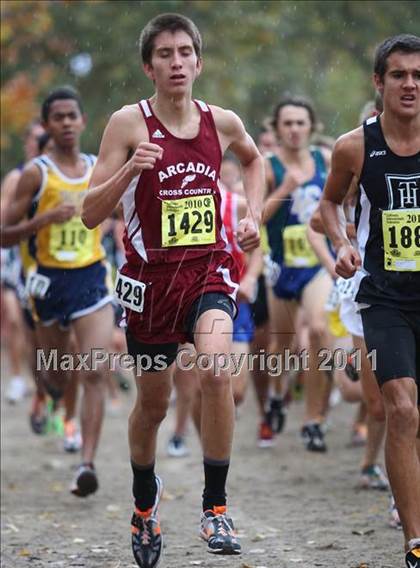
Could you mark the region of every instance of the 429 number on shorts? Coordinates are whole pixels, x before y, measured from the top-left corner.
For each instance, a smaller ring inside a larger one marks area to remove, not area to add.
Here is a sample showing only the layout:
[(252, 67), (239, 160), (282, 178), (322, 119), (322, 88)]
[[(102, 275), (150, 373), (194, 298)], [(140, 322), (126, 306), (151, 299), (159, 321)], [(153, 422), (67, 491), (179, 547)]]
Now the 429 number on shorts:
[(144, 295), (146, 287), (146, 284), (133, 279), (118, 272), (116, 280), (114, 293), (119, 303), (123, 306), (139, 313), (143, 313), (144, 301)]
[(190, 246), (208, 244), (212, 244), (216, 241), (215, 218), (215, 208), (214, 197), (210, 195), (202, 197), (195, 197), (172, 200), (162, 200), (162, 246), (166, 247), (177, 246)]
[(409, 210), (397, 210), (383, 211), (382, 215), (383, 227), (384, 251), (384, 266), (387, 271), (420, 271), (420, 209), (411, 209)]

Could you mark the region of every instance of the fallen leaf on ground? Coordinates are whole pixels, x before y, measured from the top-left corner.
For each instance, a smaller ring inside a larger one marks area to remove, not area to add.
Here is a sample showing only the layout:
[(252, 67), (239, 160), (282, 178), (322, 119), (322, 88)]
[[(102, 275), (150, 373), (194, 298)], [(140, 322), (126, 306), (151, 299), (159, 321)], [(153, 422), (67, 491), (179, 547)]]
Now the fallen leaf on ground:
[(360, 536), (367, 536), (372, 534), (376, 531), (373, 529), (369, 529), (365, 531), (357, 530), (352, 530), (352, 534)]
[(252, 538), (252, 542), (258, 542), (266, 539), (267, 537), (268, 536), (262, 533), (258, 533)]

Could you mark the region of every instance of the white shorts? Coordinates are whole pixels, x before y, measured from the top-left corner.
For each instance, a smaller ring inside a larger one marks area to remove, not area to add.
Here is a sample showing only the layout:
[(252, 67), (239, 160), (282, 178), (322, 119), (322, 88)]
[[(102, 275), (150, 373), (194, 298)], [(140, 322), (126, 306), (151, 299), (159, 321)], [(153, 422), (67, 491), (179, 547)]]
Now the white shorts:
[(364, 337), (362, 321), (361, 315), (358, 311), (357, 303), (350, 298), (342, 298), (340, 306), (340, 318), (343, 324), (351, 335), (363, 338)]

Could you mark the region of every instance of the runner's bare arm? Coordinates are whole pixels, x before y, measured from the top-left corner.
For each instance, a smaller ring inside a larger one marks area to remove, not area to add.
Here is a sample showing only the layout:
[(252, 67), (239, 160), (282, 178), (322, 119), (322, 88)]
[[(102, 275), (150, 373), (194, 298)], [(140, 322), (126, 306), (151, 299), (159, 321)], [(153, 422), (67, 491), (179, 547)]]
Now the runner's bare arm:
[(263, 253), (261, 247), (257, 247), (248, 256), (246, 270), (240, 282), (240, 287), (238, 291), (238, 300), (242, 300), (248, 302), (253, 302), (256, 294), (258, 277), (259, 277), (263, 269), (264, 260), (263, 259)]
[(278, 187), (274, 189), (267, 198), (264, 204), (263, 221), (266, 224), (277, 211), (288, 197), (300, 184), (305, 182), (306, 180), (298, 170), (292, 172), (289, 168), (286, 173), (282, 182)]
[(6, 225), (14, 225), (20, 222), (27, 214), (30, 208), (33, 197), (40, 187), (42, 182), (42, 175), (40, 169), (34, 164), (29, 164), (23, 171), (19, 178), (15, 192), (14, 198), (5, 211), (4, 224)]
[(264, 193), (264, 160), (252, 139), (246, 131), (242, 122), (238, 116), (234, 113), (217, 107), (212, 107), (214, 117), (217, 129), (221, 140), (222, 152), (228, 149), (232, 151), (236, 156), (241, 164), (242, 170), (245, 194), (248, 202), (248, 212), (252, 212), (259, 224), (260, 220), (262, 205), (262, 197)]
[(252, 139), (246, 131), (242, 122), (233, 112), (224, 110), (217, 107), (212, 107), (213, 113), (223, 152), (229, 148), (236, 156), (241, 163), (245, 193), (248, 201), (248, 209), (246, 217), (240, 221), (238, 229), (238, 242), (244, 251), (249, 251), (258, 246), (260, 241), (259, 232), (259, 225), (261, 221), (262, 201), (264, 193), (264, 182), (265, 178), (264, 165), (264, 160)]
[(17, 168), (15, 168), (7, 174), (2, 181), (1, 185), (0, 202), (0, 209), (1, 221), (3, 222), (6, 211), (10, 203), (13, 199), (15, 192), (21, 173)]
[[(326, 234), (326, 230), (322, 221), (319, 204), (318, 206), (312, 215), (309, 224), (310, 228), (317, 233)], [(353, 239), (356, 238), (355, 226), (354, 223), (346, 222), (346, 232), (349, 239)]]
[(76, 209), (74, 205), (67, 203), (63, 203), (52, 209), (36, 215), (30, 219), (22, 221), (16, 225), (5, 227), (1, 227), (1, 236), (0, 238), (2, 247), (6, 248), (14, 246), (23, 240), (38, 232), (43, 227), (52, 223), (63, 223), (74, 215)]
[(337, 253), (336, 272), (347, 279), (353, 275), (361, 263), (359, 254), (352, 246), (348, 238), (346, 228), (346, 221), (343, 208), (343, 203), (354, 176), (359, 177), (363, 160), (363, 130), (359, 128), (342, 136), (337, 142), (333, 150), (331, 171), (328, 177), (320, 204), (322, 222), (329, 237)]
[(312, 215), (309, 222), (309, 225), (312, 230), (318, 233), (325, 234), (325, 228), (322, 221), (319, 204), (318, 206)]
[[(139, 111), (135, 108), (135, 115), (132, 107), (125, 107), (112, 116), (105, 130), (102, 141), (97, 162), (94, 169), (90, 183), (90, 188), (83, 202), (82, 220), (85, 225), (91, 229), (97, 226), (114, 211), (128, 186), (133, 178), (141, 174), (143, 169), (153, 169), (155, 163), (162, 155), (162, 150), (159, 146), (149, 143), (145, 133), (144, 138), (140, 137), (140, 143), (133, 139), (134, 126), (139, 124)], [(132, 151), (132, 156), (128, 157)], [(137, 129), (141, 132), (142, 128)]]
[(319, 233), (312, 229), (310, 224), (307, 229), (307, 234), (308, 240), (320, 262), (325, 268), (333, 279), (337, 277), (335, 270), (335, 260), (329, 249), (325, 235)]
[(320, 204), (320, 209), (322, 221), (328, 235), (334, 246), (337, 250), (342, 244), (349, 244), (346, 232), (346, 222), (343, 207), (343, 202), (351, 184), (352, 179), (356, 175), (358, 178), (360, 172), (362, 159), (363, 138), (361, 129), (359, 128), (340, 137), (337, 142), (333, 151), (331, 169), (325, 186)]

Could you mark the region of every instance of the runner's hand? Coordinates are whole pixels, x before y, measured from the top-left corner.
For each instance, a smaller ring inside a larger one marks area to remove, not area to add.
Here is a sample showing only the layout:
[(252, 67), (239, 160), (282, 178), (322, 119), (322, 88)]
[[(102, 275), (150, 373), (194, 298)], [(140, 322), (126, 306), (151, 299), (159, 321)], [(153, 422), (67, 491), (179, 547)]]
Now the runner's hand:
[(247, 216), (239, 222), (236, 236), (239, 245), (244, 252), (249, 252), (256, 248), (260, 245), (260, 237), (259, 230), (258, 226), (252, 217)]
[(301, 186), (308, 181), (307, 174), (302, 172), (299, 168), (293, 166), (289, 166), (286, 170), (283, 181), (281, 185), (285, 188), (291, 193), (297, 188)]
[(245, 275), (241, 281), (237, 296), (238, 301), (250, 303), (254, 303), (257, 289), (257, 281), (255, 277)]
[(340, 276), (347, 279), (352, 277), (361, 265), (361, 259), (359, 254), (354, 247), (348, 244), (345, 244), (340, 247), (338, 251), (337, 256), (335, 268), (336, 273)]
[(151, 170), (155, 167), (156, 161), (162, 159), (163, 153), (163, 149), (156, 144), (145, 142), (141, 142), (128, 162), (130, 168), (132, 172), (133, 176), (140, 174), (142, 170)]
[(60, 224), (65, 222), (73, 217), (76, 213), (76, 208), (74, 204), (68, 203), (61, 203), (61, 204), (52, 209), (48, 213), (48, 219), (50, 223), (55, 223)]

